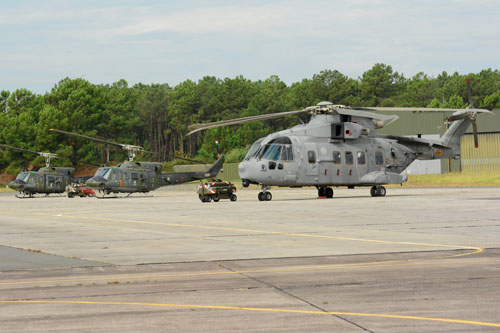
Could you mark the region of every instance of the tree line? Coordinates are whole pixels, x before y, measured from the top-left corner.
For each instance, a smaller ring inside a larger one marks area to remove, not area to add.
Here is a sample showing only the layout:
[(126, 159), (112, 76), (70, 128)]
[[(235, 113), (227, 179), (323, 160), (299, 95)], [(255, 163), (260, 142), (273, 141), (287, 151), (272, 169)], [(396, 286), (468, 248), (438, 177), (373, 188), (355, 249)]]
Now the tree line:
[[(359, 78), (350, 78), (336, 70), (325, 70), (308, 79), (288, 85), (274, 75), (265, 80), (252, 81), (240, 76), (222, 79), (208, 75), (197, 82), (187, 80), (173, 87), (166, 84), (136, 84), (131, 86), (124, 80), (109, 84), (93, 84), (81, 78), (65, 78), (55, 85), (49, 93), (36, 94), (26, 89), (0, 92), (0, 143), (36, 151), (52, 152), (64, 157), (85, 162), (101, 162), (102, 147), (92, 142), (49, 132), (50, 127), (122, 143), (139, 145), (157, 154), (138, 158), (151, 160), (168, 161), (178, 156), (193, 156), (203, 159), (214, 158), (216, 153), (215, 139), (219, 140), (228, 160), (240, 160), (244, 155), (246, 146), (269, 133), (293, 126), (298, 123), (297, 115), (281, 119), (230, 127), (214, 129), (187, 137), (187, 125), (203, 122), (210, 122), (248, 116), (300, 109), (324, 101), (353, 106), (396, 106), (451, 107), (462, 108), (468, 106), (466, 77), (471, 78), (473, 100), (476, 107), (500, 107), (500, 71), (489, 69), (465, 75), (443, 72), (435, 77), (421, 73), (409, 78), (393, 70), (390, 65), (376, 64)], [(0, 170), (5, 169), (10, 173), (15, 173), (27, 165), (42, 166), (44, 162), (43, 158), (13, 151), (0, 151)], [(111, 154), (114, 161), (125, 160), (126, 152), (117, 151)], [(73, 162), (55, 160), (54, 164), (67, 165)]]

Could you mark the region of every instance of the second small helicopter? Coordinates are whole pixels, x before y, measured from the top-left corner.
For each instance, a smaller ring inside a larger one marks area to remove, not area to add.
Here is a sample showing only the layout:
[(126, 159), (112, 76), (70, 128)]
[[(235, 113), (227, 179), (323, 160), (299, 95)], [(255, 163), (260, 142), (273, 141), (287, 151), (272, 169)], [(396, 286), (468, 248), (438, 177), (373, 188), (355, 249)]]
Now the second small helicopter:
[(147, 193), (163, 186), (179, 184), (203, 179), (216, 177), (219, 172), (222, 168), (224, 161), (224, 155), (220, 156), (214, 164), (205, 171), (199, 172), (184, 172), (162, 173), (162, 163), (156, 162), (152, 162), (134, 161), (138, 152), (147, 152), (141, 147), (132, 145), (120, 144), (75, 133), (54, 129), (50, 129), (51, 131), (66, 135), (73, 136), (124, 149), (128, 151), (129, 160), (123, 162), (116, 166), (102, 166), (96, 171), (95, 175), (85, 182), (86, 185), (101, 192), (104, 196), (113, 193), (125, 193), (129, 196), (133, 193)]

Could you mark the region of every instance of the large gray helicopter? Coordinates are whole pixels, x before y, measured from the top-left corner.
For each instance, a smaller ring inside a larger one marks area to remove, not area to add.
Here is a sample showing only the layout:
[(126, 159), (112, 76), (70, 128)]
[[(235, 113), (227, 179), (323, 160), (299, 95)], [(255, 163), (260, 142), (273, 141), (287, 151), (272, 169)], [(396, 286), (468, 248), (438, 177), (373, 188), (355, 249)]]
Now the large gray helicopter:
[[(406, 181), (407, 177), (401, 174), (414, 160), (442, 159), (447, 158), (458, 159), (460, 155), (460, 139), (472, 122), (475, 142), (477, 147), (477, 133), (476, 118), (479, 113), (492, 113), (487, 110), (470, 107), (466, 109), (362, 107), (351, 107), (333, 104), (329, 102), (322, 102), (317, 105), (300, 110), (248, 117), (212, 123), (192, 125), (190, 134), (206, 129), (261, 120), (273, 119), (295, 114), (308, 113), (313, 114), (308, 124), (301, 124), (289, 129), (274, 133), (259, 139), (254, 143), (239, 166), (239, 175), (245, 188), (254, 183), (260, 185), (263, 191), (258, 194), (259, 201), (269, 201), (273, 198), (269, 190), (271, 186), (295, 187), (316, 186), (319, 196), (333, 197), (333, 190), (331, 186), (346, 186), (351, 189), (357, 186), (371, 186), (371, 196), (386, 196), (385, 184), (400, 184)], [(369, 111), (393, 111), (454, 112), (449, 119), (451, 126), (439, 140), (378, 134), (375, 131), (396, 120), (399, 116), (378, 114)]]

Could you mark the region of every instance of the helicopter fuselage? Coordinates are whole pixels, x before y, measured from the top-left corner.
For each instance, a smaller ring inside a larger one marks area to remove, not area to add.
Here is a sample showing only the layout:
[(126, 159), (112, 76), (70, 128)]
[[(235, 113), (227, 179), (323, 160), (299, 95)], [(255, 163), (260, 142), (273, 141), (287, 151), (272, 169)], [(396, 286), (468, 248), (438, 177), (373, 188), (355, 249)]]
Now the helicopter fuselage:
[(94, 176), (86, 181), (86, 185), (107, 194), (114, 193), (131, 193), (140, 192), (145, 193), (156, 189), (162, 186), (174, 185), (216, 176), (222, 167), (225, 158), (222, 155), (207, 171), (201, 172), (184, 172), (162, 173), (162, 164), (158, 162), (150, 162), (126, 161), (117, 166), (111, 167), (102, 167), (97, 170)]
[(31, 196), (38, 193), (46, 194), (57, 193), (63, 193), (67, 185), (72, 182), (73, 177), (75, 170), (74, 168), (62, 167), (45, 167), (35, 171), (25, 171), (21, 172), (17, 175), (16, 179), (8, 184), (8, 187), (25, 195)]
[(258, 184), (264, 187), (277, 186), (297, 187), (306, 186), (315, 186), (319, 188), (325, 188), (329, 186), (375, 186), (385, 184), (400, 184), (407, 180), (406, 176), (401, 174), (415, 159), (424, 159), (448, 157), (452, 154), (451, 150), (421, 139), (415, 140), (408, 138), (408, 142), (401, 142), (396, 138), (376, 134), (376, 130), (380, 125), (373, 119), (348, 115), (319, 114), (314, 116), (309, 123), (296, 126), (290, 129), (271, 134), (265, 138), (257, 140), (239, 165), (239, 173), (244, 185), (249, 183)]

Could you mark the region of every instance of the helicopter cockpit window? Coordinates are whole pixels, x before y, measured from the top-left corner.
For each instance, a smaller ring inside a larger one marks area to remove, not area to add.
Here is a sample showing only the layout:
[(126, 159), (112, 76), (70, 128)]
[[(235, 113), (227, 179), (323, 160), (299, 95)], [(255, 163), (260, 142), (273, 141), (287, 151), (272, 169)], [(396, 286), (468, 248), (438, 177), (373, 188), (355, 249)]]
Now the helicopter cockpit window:
[(365, 153), (361, 151), (360, 150), (357, 154), (357, 161), (358, 165), (363, 165), (367, 162), (366, 161)]
[(103, 174), (102, 177), (107, 180), (109, 179), (112, 172), (111, 173), (111, 169), (106, 169)]
[(279, 144), (269, 144), (271, 145), (267, 145), (267, 149), (265, 149), (264, 153), (262, 157), (262, 158), (270, 160), (278, 160), (280, 156), (282, 146)]
[(27, 172), (22, 172), (17, 175), (16, 180), (18, 179), (22, 180), (26, 183), (28, 179), (30, 174)]
[(341, 164), (341, 153), (338, 151), (334, 151), (333, 154), (333, 160), (334, 164)]
[(308, 162), (311, 163), (315, 163), (316, 161), (316, 155), (315, 151), (309, 151), (307, 152), (308, 158)]
[(254, 143), (249, 150), (246, 155), (244, 159), (247, 160), (248, 160), (253, 157), (254, 157), (257, 152), (261, 146), (260, 144), (263, 140), (263, 138), (254, 142)]
[(353, 163), (353, 153), (349, 151), (347, 151), (345, 152), (345, 156), (346, 164), (348, 165), (352, 165)]
[(282, 147), (282, 153), (281, 160), (286, 161), (292, 161), (293, 159), (293, 150), (291, 145), (286, 145)]
[(383, 165), (384, 161), (383, 157), (383, 153), (379, 151), (378, 150), (375, 154), (375, 161), (376, 165)]

